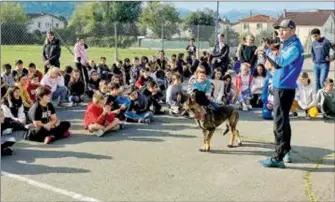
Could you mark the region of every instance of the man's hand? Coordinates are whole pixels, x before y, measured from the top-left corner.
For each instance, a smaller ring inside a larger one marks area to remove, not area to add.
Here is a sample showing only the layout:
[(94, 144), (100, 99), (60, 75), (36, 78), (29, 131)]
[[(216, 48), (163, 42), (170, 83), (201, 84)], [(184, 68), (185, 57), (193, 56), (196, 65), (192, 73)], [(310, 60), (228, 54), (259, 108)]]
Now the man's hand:
[(48, 60), (44, 61), (45, 66), (46, 65), (49, 65), (51, 63), (49, 62), (51, 61)]

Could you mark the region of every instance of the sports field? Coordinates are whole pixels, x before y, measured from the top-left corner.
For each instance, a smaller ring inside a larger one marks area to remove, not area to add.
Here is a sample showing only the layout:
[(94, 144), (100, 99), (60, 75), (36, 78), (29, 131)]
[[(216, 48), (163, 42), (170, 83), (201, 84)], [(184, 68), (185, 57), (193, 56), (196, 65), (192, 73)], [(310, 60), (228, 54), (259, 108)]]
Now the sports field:
[[(20, 59), (24, 61), (24, 66), (28, 66), (29, 62), (34, 62), (39, 69), (43, 69), (42, 52), (43, 46), (39, 45), (16, 46), (12, 46), (1, 45), (1, 65), (8, 63), (14, 65), (16, 60)], [(111, 65), (114, 61), (116, 48), (110, 48), (88, 47), (88, 55), (89, 59), (93, 59), (98, 64), (100, 56), (106, 56), (108, 65)], [(145, 56), (149, 57), (153, 55), (158, 55), (158, 49), (139, 49), (130, 48), (126, 49), (118, 49), (119, 59), (130, 58), (131, 60), (135, 57)], [(61, 65), (61, 69), (67, 65), (73, 65), (74, 58), (67, 48), (64, 46), (62, 46), (61, 59), (60, 57)], [(181, 49), (172, 49), (166, 51), (167, 56), (171, 56), (173, 54), (177, 54), (185, 51)], [(73, 51), (73, 47), (70, 47), (71, 51)]]

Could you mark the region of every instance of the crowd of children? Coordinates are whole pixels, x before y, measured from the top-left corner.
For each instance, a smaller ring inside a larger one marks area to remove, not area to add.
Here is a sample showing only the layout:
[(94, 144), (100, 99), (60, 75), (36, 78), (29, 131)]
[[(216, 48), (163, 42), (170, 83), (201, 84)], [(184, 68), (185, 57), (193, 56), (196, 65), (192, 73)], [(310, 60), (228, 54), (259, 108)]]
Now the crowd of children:
[[(245, 111), (254, 108), (261, 108), (263, 119), (271, 119), (273, 106), (272, 82), (273, 68), (265, 61), (252, 62), (252, 65), (234, 58), (233, 70), (235, 70), (237, 75), (235, 81), (229, 73), (225, 73), (219, 68), (211, 69), (210, 55), (205, 52), (197, 60), (194, 40), (191, 41), (186, 50), (188, 55), (184, 61), (184, 54), (172, 55), (171, 58), (167, 58), (164, 51), (159, 51), (159, 56), (145, 57), (134, 57), (133, 62), (128, 58), (108, 66), (106, 57), (101, 57), (98, 65), (92, 59), (84, 63), (80, 60), (81, 64), (77, 61), (75, 66), (82, 66), (74, 68), (66, 66), (62, 72), (59, 67), (50, 67), (47, 73), (43, 76), (41, 72), (36, 69), (36, 65), (32, 63), (28, 65), (28, 69), (24, 68), (23, 61), (18, 60), (13, 71), (10, 64), (4, 64), (1, 80), (1, 120), (3, 135), (7, 135), (14, 130), (24, 131), (26, 140), (42, 142), (48, 144), (56, 140), (70, 136), (70, 123), (66, 121), (60, 121), (56, 115), (56, 108), (65, 108), (83, 105), (85, 101), (89, 101), (83, 120), (85, 129), (99, 137), (109, 132), (124, 128), (122, 121), (149, 124), (153, 121), (155, 115), (165, 114), (162, 104), (167, 103), (170, 115), (184, 114), (182, 107), (188, 96), (201, 90), (206, 96), (208, 106), (214, 110), (223, 105), (232, 105)], [(297, 110), (304, 110), (307, 118), (316, 118), (318, 114), (322, 113), (324, 117), (335, 116), (335, 96), (333, 92), (333, 79), (327, 79), (324, 88), (318, 92), (313, 91), (308, 73), (303, 72), (300, 78), (295, 100), (292, 106), (292, 117), (297, 117)], [(245, 46), (242, 52), (242, 57), (249, 58), (250, 53)], [(183, 82), (187, 83), (187, 89), (183, 89)], [(252, 36), (248, 40), (252, 42)], [(272, 47), (275, 52), (276, 47)], [(7, 150), (2, 152), (11, 152)]]

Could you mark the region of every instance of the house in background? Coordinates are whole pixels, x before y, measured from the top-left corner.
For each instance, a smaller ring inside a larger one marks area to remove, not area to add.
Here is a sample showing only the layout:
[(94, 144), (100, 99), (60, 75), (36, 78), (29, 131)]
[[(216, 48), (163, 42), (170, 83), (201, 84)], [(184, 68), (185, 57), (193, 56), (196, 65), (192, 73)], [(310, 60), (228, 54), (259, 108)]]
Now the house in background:
[(290, 19), (294, 21), (296, 25), (296, 33), (300, 39), (300, 40), (306, 49), (307, 53), (309, 50), (309, 46), (311, 42), (310, 31), (315, 28), (319, 28), (321, 32), (321, 36), (324, 36), (332, 42), (335, 42), (335, 10), (313, 10), (305, 12), (287, 12), (285, 9), (284, 12), (280, 17), (276, 23), (280, 23), (284, 19)]
[(241, 35), (243, 35), (247, 33), (250, 33), (254, 35), (255, 36), (261, 33), (262, 32), (267, 32), (269, 33), (275, 30), (273, 28), (273, 23), (274, 23), (278, 20), (270, 16), (262, 15), (255, 15), (253, 16), (246, 18), (243, 19), (234, 24), (233, 27), (234, 30)]
[(43, 33), (44, 32), (46, 32), (52, 29), (53, 28), (58, 29), (62, 29), (66, 27), (67, 23), (65, 18), (63, 17), (58, 17), (54, 15), (45, 13), (28, 13), (27, 15), (29, 19), (28, 24), (28, 32), (31, 33), (32, 33), (37, 30)]

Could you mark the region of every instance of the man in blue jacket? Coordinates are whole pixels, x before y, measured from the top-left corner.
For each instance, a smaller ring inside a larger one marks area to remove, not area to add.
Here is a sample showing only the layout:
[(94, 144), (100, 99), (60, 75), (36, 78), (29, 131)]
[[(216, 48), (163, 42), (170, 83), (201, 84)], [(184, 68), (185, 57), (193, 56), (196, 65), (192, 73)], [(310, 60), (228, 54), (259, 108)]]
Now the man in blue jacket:
[(279, 36), (280, 40), (283, 45), (278, 55), (274, 55), (266, 45), (265, 50), (265, 55), (275, 68), (273, 80), (274, 107), (273, 111), (275, 143), (275, 152), (274, 156), (268, 159), (261, 161), (261, 164), (265, 167), (285, 167), (283, 160), (285, 156), (286, 162), (290, 162), (290, 153), (291, 147), (290, 143), (291, 139), (291, 129), (289, 119), (289, 112), (295, 96), (295, 89), (298, 87), (296, 82), (301, 72), (304, 59), (303, 54), (303, 46), (295, 33), (296, 29), (295, 23), (289, 19), (284, 19), (280, 24), (274, 27), (275, 29), (279, 29)]
[(316, 28), (311, 31), (311, 36), (313, 40), (311, 47), (312, 58), (314, 63), (314, 71), (316, 86), (315, 85), (316, 91), (317, 93), (319, 89), (320, 89), (324, 87), (324, 83), (327, 77), (328, 77), (330, 62), (330, 55), (329, 57), (330, 49), (333, 48), (335, 52), (335, 47), (332, 47), (332, 45), (330, 41), (324, 37), (320, 37), (321, 33), (319, 29)]

